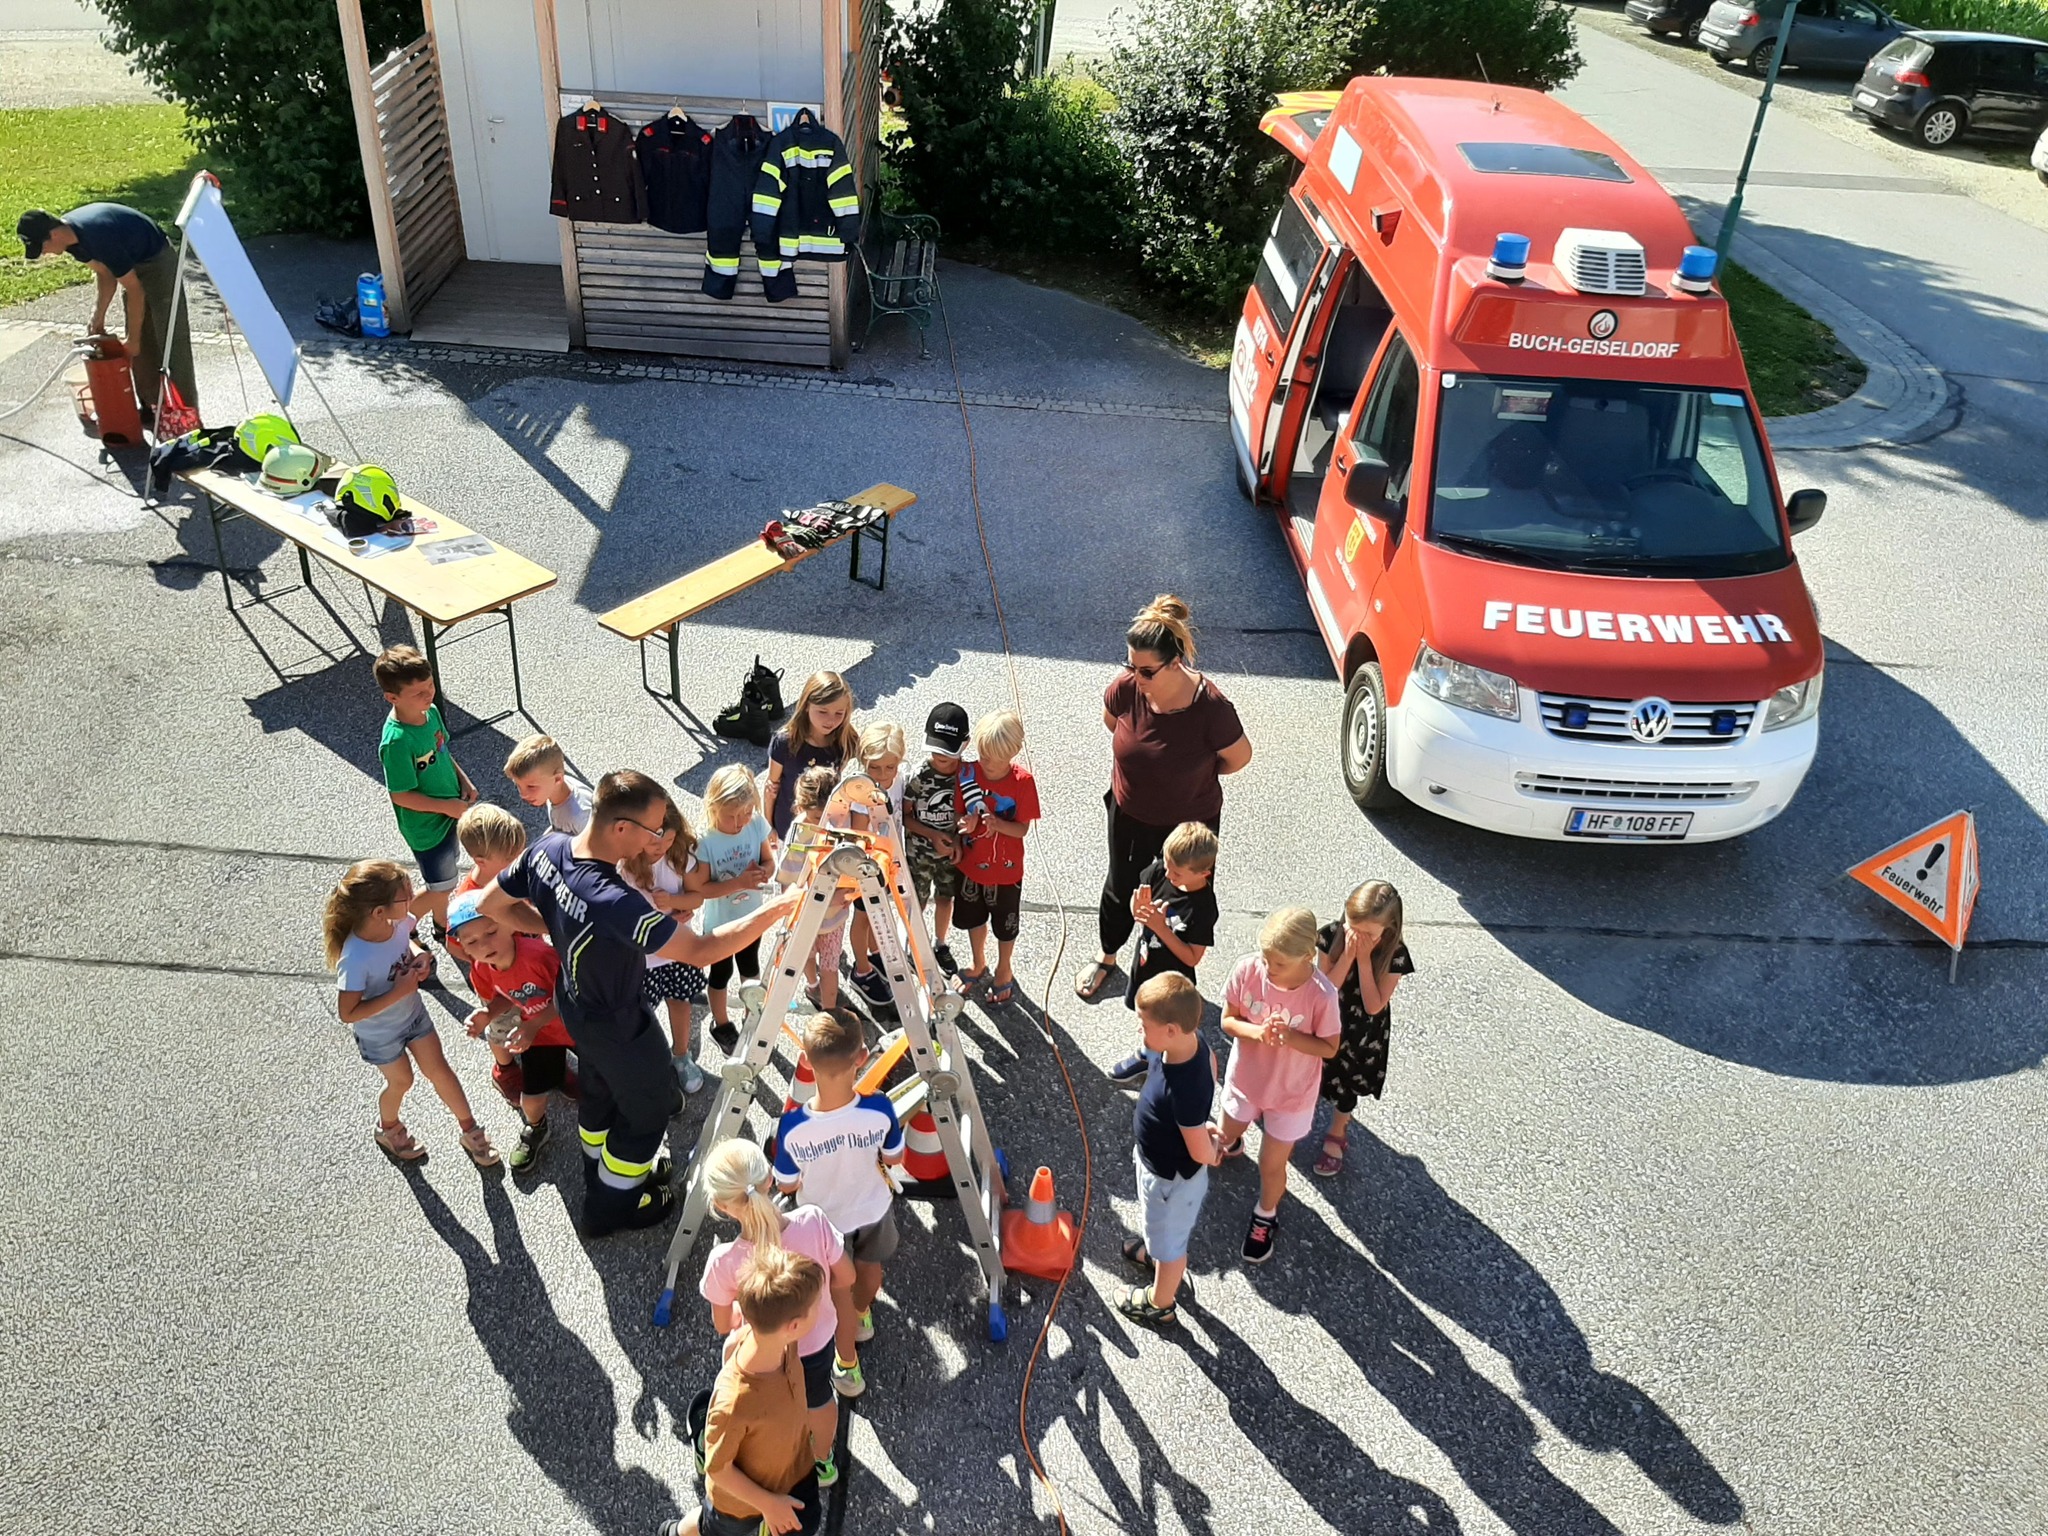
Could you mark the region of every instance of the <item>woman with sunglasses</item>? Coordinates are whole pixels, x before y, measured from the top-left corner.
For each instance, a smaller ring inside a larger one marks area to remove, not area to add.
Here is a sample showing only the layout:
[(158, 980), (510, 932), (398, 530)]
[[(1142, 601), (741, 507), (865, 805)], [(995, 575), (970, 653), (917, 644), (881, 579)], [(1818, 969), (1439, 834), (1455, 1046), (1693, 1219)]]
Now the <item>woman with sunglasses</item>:
[(1076, 993), (1085, 1000), (1097, 999), (1118, 969), (1118, 953), (1134, 929), (1131, 899), (1145, 868), (1161, 856), (1166, 837), (1182, 822), (1195, 821), (1217, 830), (1222, 806), (1221, 777), (1242, 770), (1253, 754), (1234, 706), (1195, 666), (1196, 650), (1189, 608), (1179, 597), (1162, 594), (1134, 616), (1126, 636), (1128, 660), (1104, 694), (1104, 724), (1113, 737), (1112, 785), (1105, 795), (1108, 818), (1109, 866), (1099, 905), (1100, 957), (1077, 978)]

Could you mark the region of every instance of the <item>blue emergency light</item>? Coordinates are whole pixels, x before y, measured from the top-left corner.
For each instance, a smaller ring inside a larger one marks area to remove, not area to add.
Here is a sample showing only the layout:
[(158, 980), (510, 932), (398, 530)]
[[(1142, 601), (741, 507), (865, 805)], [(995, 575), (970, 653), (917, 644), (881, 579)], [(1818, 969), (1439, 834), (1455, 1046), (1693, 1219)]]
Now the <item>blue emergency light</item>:
[(1717, 269), (1718, 259), (1714, 250), (1708, 247), (1693, 245), (1685, 248), (1674, 277), (1673, 286), (1680, 291), (1697, 294), (1709, 292)]
[(1718, 737), (1735, 735), (1737, 731), (1737, 716), (1733, 710), (1716, 710), (1711, 719), (1711, 733)]
[(1486, 268), (1488, 277), (1504, 283), (1521, 283), (1525, 277), (1531, 246), (1530, 237), (1512, 233), (1501, 233), (1496, 236), (1494, 249)]
[(1563, 707), (1561, 724), (1567, 729), (1575, 731), (1584, 730), (1591, 721), (1591, 708), (1582, 702), (1570, 702)]

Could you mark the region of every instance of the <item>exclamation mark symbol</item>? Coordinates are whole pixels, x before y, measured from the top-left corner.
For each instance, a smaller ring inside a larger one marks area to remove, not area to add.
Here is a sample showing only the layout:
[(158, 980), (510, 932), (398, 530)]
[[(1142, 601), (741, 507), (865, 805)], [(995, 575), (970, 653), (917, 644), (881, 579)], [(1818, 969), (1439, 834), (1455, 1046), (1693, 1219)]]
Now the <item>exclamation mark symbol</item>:
[(1916, 873), (1916, 881), (1924, 883), (1945, 854), (1945, 843), (1937, 842), (1928, 852), (1924, 865)]

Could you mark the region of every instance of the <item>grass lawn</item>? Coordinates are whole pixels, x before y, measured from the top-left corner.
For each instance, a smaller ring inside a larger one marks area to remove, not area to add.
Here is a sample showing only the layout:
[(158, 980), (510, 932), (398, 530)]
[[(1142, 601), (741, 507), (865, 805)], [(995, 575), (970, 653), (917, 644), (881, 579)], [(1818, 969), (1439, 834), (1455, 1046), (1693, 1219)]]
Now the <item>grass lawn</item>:
[(59, 215), (85, 202), (112, 201), (135, 207), (169, 226), (200, 161), (183, 136), (185, 115), (179, 106), (154, 103), (0, 111), (0, 210), (7, 211), (6, 244), (0, 247), (0, 306), (14, 305), (70, 285), (92, 281), (88, 267), (63, 255), (26, 263), (10, 222), (25, 208), (40, 207)]
[(1766, 416), (1789, 416), (1820, 409), (1853, 395), (1866, 378), (1866, 367), (1843, 348), (1830, 328), (1738, 265), (1729, 263), (1720, 276), (1720, 287), (1730, 306), (1735, 329), (1760, 408)]

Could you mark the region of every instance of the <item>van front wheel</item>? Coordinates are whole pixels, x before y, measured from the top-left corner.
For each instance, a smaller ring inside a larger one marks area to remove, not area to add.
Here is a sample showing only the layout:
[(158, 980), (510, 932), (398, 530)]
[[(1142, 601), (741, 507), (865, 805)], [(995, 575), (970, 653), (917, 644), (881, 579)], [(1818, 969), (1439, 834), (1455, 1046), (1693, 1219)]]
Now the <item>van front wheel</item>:
[(1388, 780), (1386, 769), (1386, 712), (1384, 682), (1379, 662), (1368, 661), (1352, 676), (1344, 701), (1341, 724), (1340, 758), (1347, 791), (1363, 810), (1383, 810), (1395, 806), (1401, 797)]

